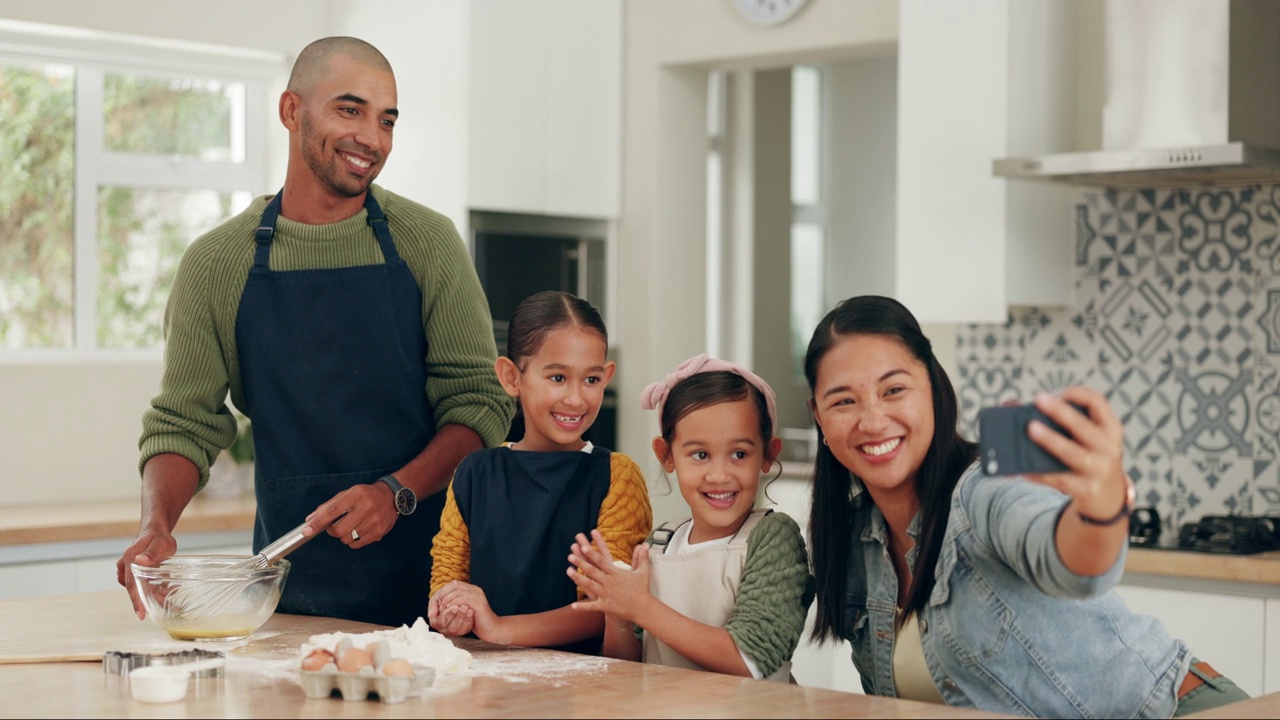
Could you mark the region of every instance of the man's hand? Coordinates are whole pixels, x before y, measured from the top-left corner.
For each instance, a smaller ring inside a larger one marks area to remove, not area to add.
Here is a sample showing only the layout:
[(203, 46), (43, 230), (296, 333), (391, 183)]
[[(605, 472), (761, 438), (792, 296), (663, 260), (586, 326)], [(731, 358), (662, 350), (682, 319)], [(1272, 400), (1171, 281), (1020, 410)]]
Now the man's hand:
[(399, 516), (395, 510), (392, 491), (385, 483), (376, 482), (359, 485), (340, 492), (307, 516), (303, 534), (311, 536), (327, 528), (328, 534), (338, 539), (352, 549), (362, 548), (380, 540), (391, 530)]
[(171, 533), (155, 528), (144, 528), (135, 541), (128, 546), (117, 563), (117, 581), (128, 591), (135, 613), (140, 620), (146, 618), (146, 609), (137, 591), (130, 565), (134, 563), (152, 567), (157, 566), (176, 552), (177, 544)]

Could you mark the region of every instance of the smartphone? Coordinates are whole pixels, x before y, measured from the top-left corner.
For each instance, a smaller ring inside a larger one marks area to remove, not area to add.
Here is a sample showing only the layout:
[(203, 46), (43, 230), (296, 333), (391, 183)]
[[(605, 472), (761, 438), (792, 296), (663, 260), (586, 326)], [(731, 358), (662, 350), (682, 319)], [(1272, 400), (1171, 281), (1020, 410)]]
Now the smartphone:
[(983, 471), (990, 476), (1002, 476), (1060, 472), (1069, 470), (1066, 466), (1031, 440), (1027, 434), (1027, 425), (1035, 418), (1061, 434), (1071, 437), (1069, 433), (1031, 404), (985, 408), (979, 412), (979, 450)]

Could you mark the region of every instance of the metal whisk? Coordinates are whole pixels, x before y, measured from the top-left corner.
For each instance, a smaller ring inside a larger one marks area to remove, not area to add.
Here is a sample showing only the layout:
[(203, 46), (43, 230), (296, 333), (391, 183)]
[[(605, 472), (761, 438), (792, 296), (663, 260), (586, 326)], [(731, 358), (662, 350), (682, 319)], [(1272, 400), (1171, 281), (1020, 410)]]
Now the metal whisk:
[[(255, 581), (250, 578), (241, 577), (255, 570), (263, 569), (275, 563), (314, 537), (302, 534), (304, 523), (267, 546), (256, 555), (216, 571), (211, 579), (236, 578), (224, 582), (196, 583), (183, 584), (165, 597), (164, 604), (167, 611), (173, 617), (184, 619), (206, 618), (219, 615)], [(316, 534), (322, 532), (324, 528), (318, 528)]]

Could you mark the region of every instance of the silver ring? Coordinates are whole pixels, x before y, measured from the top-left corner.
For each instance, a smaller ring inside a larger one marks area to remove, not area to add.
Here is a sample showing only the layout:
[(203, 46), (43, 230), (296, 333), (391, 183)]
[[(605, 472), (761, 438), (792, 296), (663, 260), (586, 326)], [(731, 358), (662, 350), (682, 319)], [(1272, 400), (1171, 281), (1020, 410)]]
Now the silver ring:
[(351, 532), (351, 538), (353, 541), (357, 541), (361, 538), (360, 537), (357, 531), (353, 529)]

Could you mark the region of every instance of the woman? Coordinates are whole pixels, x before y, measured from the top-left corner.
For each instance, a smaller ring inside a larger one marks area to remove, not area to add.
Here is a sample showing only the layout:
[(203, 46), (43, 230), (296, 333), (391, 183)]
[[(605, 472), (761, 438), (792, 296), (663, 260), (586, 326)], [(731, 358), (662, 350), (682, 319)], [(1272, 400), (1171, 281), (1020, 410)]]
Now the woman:
[(810, 405), (822, 441), (816, 463), (810, 531), (817, 595), (816, 639), (848, 639), (866, 692), (1013, 714), (1062, 717), (1169, 717), (1248, 698), (1233, 683), (1197, 659), (1153, 618), (1132, 614), (1111, 588), (1122, 575), (1132, 488), (1122, 466), (1122, 428), (1102, 394), (1079, 386), (1057, 395), (1037, 394), (1034, 404), (1069, 433), (1070, 439), (1035, 421), (1027, 428), (1031, 439), (1070, 468), (1068, 472), (1009, 479), (984, 476), (978, 465), (975, 445), (958, 436), (956, 394), (913, 315), (896, 300), (865, 295), (842, 302), (818, 325), (807, 351), (805, 369), (812, 394)]

